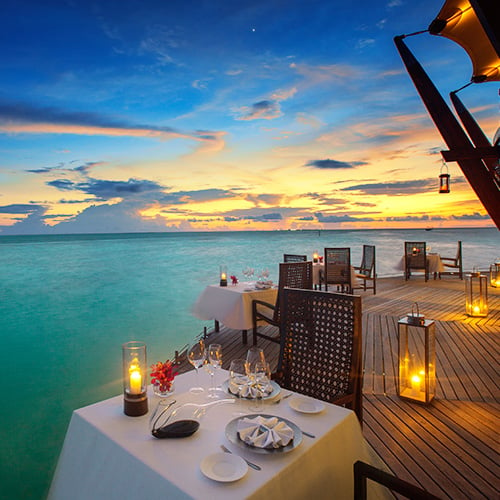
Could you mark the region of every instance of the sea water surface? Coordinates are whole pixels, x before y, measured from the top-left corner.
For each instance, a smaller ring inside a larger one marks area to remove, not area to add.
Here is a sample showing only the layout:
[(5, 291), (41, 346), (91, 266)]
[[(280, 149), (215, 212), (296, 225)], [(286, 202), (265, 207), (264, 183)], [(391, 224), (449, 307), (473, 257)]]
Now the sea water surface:
[(291, 231), (261, 232), (109, 234), (49, 236), (0, 236), (0, 314), (2, 403), (0, 407), (0, 499), (40, 499), (46, 496), (72, 410), (121, 393), (121, 344), (130, 340), (146, 341), (150, 363), (168, 358), (188, 344), (209, 324), (192, 317), (191, 308), (205, 285), (218, 282), (219, 265), (226, 265), (229, 273), (243, 279), (242, 271), (247, 265), (259, 271), (268, 267), (271, 279), (277, 280), (279, 263), (286, 252), (311, 255), (316, 249), (321, 255), (323, 247), (350, 246), (353, 265), (360, 264), (363, 243), (376, 245), (378, 276), (403, 275), (397, 266), (402, 256), (404, 241), (423, 241), (440, 255), (454, 256), (458, 239), (463, 242), (464, 269), (469, 270), (476, 266), (485, 269), (500, 256), (500, 232), (496, 228), (480, 229)]

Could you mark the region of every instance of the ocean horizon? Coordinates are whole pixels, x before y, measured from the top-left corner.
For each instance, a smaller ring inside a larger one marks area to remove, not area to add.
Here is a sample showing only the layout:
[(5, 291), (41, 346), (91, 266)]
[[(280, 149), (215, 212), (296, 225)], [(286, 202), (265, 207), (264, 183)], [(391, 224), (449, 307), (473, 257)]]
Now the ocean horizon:
[(316, 250), (321, 256), (324, 247), (350, 246), (353, 266), (360, 264), (363, 243), (376, 245), (378, 276), (404, 276), (398, 265), (402, 257), (404, 241), (425, 241), (432, 251), (445, 256), (454, 256), (458, 240), (462, 241), (464, 270), (485, 269), (500, 258), (500, 232), (493, 228), (322, 230), (206, 232), (114, 233), (51, 235), (0, 235), (0, 330), (5, 350), (2, 364), (7, 375), (9, 400), (2, 405), (1, 448), (2, 475), (0, 498), (40, 499), (46, 496), (72, 411), (78, 408), (121, 393), (121, 344), (130, 340), (141, 340), (147, 343), (149, 364), (172, 357), (212, 323), (199, 320), (190, 313), (193, 304), (206, 285), (218, 282), (219, 265), (226, 265), (229, 273), (243, 280), (243, 267), (253, 267), (257, 274), (264, 269), (269, 269), (271, 279), (277, 282), (279, 265), (285, 252), (311, 255)]

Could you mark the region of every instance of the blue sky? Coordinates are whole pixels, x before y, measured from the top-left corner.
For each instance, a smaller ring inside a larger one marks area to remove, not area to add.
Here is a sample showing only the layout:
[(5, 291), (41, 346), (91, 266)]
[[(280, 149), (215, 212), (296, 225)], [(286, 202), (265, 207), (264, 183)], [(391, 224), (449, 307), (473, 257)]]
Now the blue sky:
[[(452, 180), (452, 193), (437, 195), (437, 180), (442, 163), (439, 151), (446, 148), (426, 112), (394, 46), (393, 36), (426, 29), (443, 5), (439, 0), (412, 2), (408, 0), (345, 2), (291, 1), (59, 1), (43, 2), (6, 0), (2, 4), (0, 110), (0, 234), (153, 231), (448, 226), (493, 225), (455, 163), (448, 164)], [(444, 96), (468, 82), (473, 68), (464, 50), (447, 39), (426, 34), (405, 39)], [(491, 139), (498, 126), (498, 84), (485, 82), (465, 88), (459, 95)]]

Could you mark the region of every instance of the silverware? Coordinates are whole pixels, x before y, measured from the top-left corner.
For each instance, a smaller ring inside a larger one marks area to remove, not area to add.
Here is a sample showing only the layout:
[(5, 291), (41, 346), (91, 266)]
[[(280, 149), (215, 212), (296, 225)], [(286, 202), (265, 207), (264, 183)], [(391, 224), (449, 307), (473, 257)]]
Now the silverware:
[[(242, 457), (244, 459), (248, 466), (256, 470), (261, 470), (261, 467), (249, 461)], [(232, 452), (227, 448), (223, 445), (221, 445), (221, 449), (225, 452), (231, 454)]]
[(316, 436), (303, 430), (301, 430), (302, 434), (311, 438), (315, 438)]
[(292, 396), (293, 392), (291, 392), (287, 394), (278, 399), (279, 400), (274, 401), (274, 404), (278, 404), (279, 403), (283, 400), (288, 398), (288, 397)]

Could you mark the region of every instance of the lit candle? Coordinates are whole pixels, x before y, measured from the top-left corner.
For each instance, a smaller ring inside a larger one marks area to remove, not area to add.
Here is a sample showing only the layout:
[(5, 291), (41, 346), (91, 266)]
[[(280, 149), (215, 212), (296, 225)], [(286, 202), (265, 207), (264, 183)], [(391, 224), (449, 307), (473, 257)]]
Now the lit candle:
[(226, 280), (227, 278), (227, 277), (226, 273), (222, 272), (221, 275), (221, 280)]
[(411, 377), (411, 381), (412, 395), (417, 396), (420, 392), (421, 378), (419, 375), (415, 374)]
[(142, 379), (140, 371), (134, 366), (133, 368), (131, 365), (130, 378), (130, 394), (140, 394), (142, 391)]
[(318, 254), (319, 253), (315, 252), (313, 254), (313, 261), (314, 263), (318, 262)]

